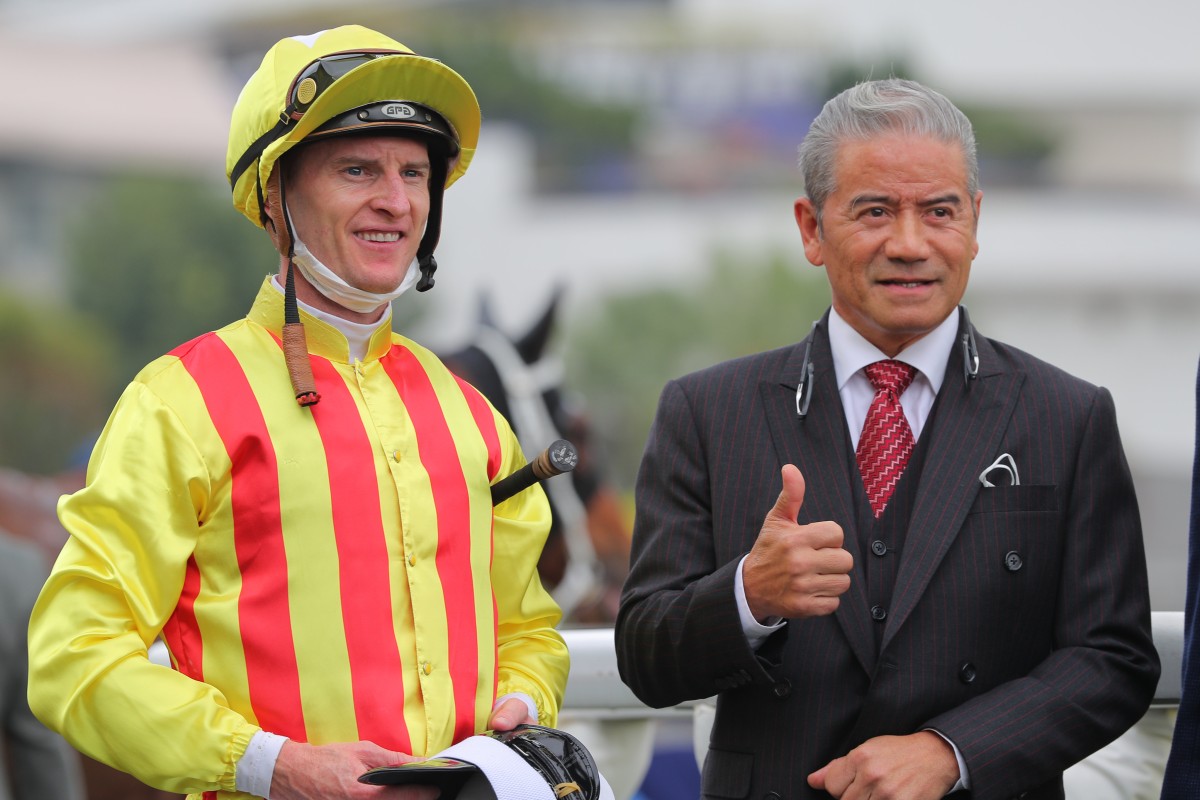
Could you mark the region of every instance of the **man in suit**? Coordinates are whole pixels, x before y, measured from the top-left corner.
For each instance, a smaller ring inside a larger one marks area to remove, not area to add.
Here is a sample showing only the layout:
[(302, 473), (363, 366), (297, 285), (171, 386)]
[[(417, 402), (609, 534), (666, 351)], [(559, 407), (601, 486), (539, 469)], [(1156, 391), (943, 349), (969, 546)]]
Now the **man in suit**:
[(730, 361), (666, 384), (639, 474), (631, 569), (615, 630), (621, 677), (644, 702), (657, 707), (717, 695), (717, 708), (701, 781), (704, 798), (937, 798), (965, 789), (971, 798), (1062, 798), (1062, 771), (1130, 727), (1149, 705), (1160, 669), (1151, 639), (1146, 569), (1138, 509), (1108, 392), (975, 331), (960, 305), (976, 250), (981, 202), (970, 122), (943, 96), (913, 82), (892, 79), (856, 85), (827, 103), (800, 147), (806, 192), (794, 208), (808, 260), (827, 271), (833, 308), (798, 345)]
[(1194, 457), (1185, 614), (1184, 652), (1182, 664), (1182, 693), (1169, 756), (1163, 782), (1161, 800), (1189, 800), (1200, 795), (1200, 653), (1196, 650), (1200, 643), (1200, 367), (1198, 367), (1196, 394), (1197, 431)]

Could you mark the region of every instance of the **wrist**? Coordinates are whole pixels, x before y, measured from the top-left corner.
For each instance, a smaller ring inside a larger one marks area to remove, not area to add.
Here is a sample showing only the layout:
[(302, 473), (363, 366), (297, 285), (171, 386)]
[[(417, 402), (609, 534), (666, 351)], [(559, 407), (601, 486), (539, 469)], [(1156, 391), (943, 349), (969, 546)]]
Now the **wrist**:
[(244, 753), (237, 763), (235, 771), (236, 789), (241, 792), (269, 799), (275, 767), (281, 750), (288, 739), (259, 729), (252, 737)]

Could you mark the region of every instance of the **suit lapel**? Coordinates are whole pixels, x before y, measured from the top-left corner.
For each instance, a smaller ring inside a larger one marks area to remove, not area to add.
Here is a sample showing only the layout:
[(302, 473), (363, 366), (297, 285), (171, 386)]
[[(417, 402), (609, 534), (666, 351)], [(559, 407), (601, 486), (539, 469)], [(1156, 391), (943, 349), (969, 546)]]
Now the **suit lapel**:
[[(844, 547), (853, 557), (856, 565), (864, 563), (858, 546), (853, 499), (847, 479), (851, 455), (847, 438), (845, 418), (838, 390), (827, 336), (826, 319), (822, 319), (806, 339), (793, 349), (777, 380), (761, 382), (760, 393), (780, 464), (793, 463), (799, 468), (805, 479), (805, 500), (798, 517), (801, 524), (832, 519), (843, 527)], [(863, 668), (870, 674), (874, 669), (875, 646), (863, 581), (851, 579), (851, 587), (843, 596), (835, 615)], [(810, 342), (813, 369), (813, 394), (807, 416), (801, 420), (796, 411), (796, 389), (801, 378), (804, 353)]]
[(1005, 370), (988, 341), (977, 337), (980, 361), (978, 378), (967, 383), (963, 377), (961, 352), (957, 346), (951, 351), (949, 366), (931, 418), (932, 426), (917, 496), (907, 532), (888, 619), (881, 643), (881, 653), (905, 623), (962, 527), (967, 514), (980, 489), (979, 473), (1000, 454), (998, 450), (1025, 375)]

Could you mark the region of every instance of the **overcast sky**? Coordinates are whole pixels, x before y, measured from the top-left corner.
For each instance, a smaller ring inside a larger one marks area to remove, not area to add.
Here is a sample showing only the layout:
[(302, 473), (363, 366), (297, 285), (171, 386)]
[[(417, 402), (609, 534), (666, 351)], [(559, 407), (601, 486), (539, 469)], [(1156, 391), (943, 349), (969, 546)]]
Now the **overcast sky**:
[(899, 53), (907, 56), (923, 77), (950, 92), (967, 91), (1000, 99), (1013, 93), (1025, 98), (1043, 92), (1053, 97), (1068, 93), (1075, 97), (1112, 94), (1156, 98), (1182, 97), (1191, 106), (1200, 102), (1200, 49), (1195, 42), (1200, 26), (1200, 5), (1190, 0), (1141, 0), (1135, 3), (1098, 3), (1093, 0), (1006, 0), (1002, 2), (964, 2), (960, 0), (931, 0), (918, 5), (880, 0), (738, 0), (676, 0), (681, 11), (696, 19), (789, 35), (792, 26), (818, 26), (812, 33), (841, 43), (852, 57), (863, 60), (873, 55)]
[[(856, 60), (879, 54), (903, 53), (925, 78), (955, 92), (965, 90), (997, 97), (1043, 91), (1055, 95), (1118, 94), (1156, 98), (1186, 97), (1190, 105), (1200, 102), (1200, 49), (1195, 42), (1200, 26), (1200, 4), (1189, 0), (1140, 0), (1134, 3), (1099, 3), (1094, 0), (1011, 0), (983, 2), (932, 0), (916, 4), (879, 0), (674, 0), (672, 5), (683, 18), (700, 24), (715, 23), (724, 31), (800, 40), (816, 38), (834, 42)], [(149, 0), (0, 0), (0, 25), (52, 33), (58, 37), (121, 36), (202, 28), (205, 18), (251, 16), (316, 7), (354, 7), (339, 0), (217, 0), (172, 4)], [(436, 0), (412, 0), (389, 3), (390, 8), (436, 5)]]

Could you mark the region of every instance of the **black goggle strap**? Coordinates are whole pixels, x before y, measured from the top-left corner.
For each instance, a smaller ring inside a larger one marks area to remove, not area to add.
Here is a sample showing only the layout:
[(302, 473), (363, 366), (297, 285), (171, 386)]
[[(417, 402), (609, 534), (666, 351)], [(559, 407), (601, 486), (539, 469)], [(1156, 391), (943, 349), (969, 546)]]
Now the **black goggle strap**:
[(234, 166), (230, 174), (230, 181), (231, 189), (235, 189), (238, 180), (248, 167), (258, 159), (269, 145), (284, 135), (291, 124), (291, 119), (279, 121), (276, 125), (252, 143), (247, 149)]

